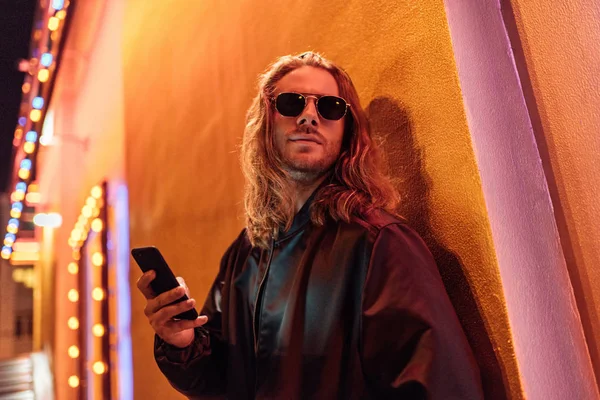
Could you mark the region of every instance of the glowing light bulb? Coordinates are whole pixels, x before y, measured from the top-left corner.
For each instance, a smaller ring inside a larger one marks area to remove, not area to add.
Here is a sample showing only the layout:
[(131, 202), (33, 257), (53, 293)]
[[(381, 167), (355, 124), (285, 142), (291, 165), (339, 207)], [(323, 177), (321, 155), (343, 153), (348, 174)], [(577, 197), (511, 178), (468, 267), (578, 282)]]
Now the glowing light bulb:
[(39, 110), (40, 109), (42, 108), (44, 104), (44, 100), (42, 97), (38, 96), (32, 100), (32, 107)]
[(36, 131), (30, 131), (26, 134), (25, 138), (27, 142), (34, 142), (36, 141), (38, 136)]
[(91, 226), (92, 231), (97, 232), (101, 232), (103, 228), (103, 224), (101, 219), (97, 218), (93, 220)]
[(105, 373), (106, 371), (106, 365), (104, 362), (100, 361), (97, 361), (93, 364), (92, 369), (94, 373), (99, 375)]
[(81, 240), (82, 236), (82, 231), (79, 229), (76, 229), (72, 230), (70, 238), (76, 241), (77, 241)]
[(99, 199), (102, 195), (103, 192), (101, 187), (99, 186), (94, 186), (91, 191), (91, 194), (93, 198)]
[(73, 375), (68, 378), (68, 383), (70, 387), (74, 388), (78, 387), (80, 382), (78, 377), (75, 375)]
[(20, 168), (18, 174), (19, 178), (24, 179), (24, 180), (29, 178), (30, 174), (30, 170), (22, 168)]
[(16, 209), (11, 209), (10, 216), (13, 218), (20, 218), (22, 212)]
[(89, 218), (92, 216), (92, 211), (93, 213), (92, 207), (91, 207), (87, 205), (82, 208), (82, 212), (81, 212), (84, 217)]
[(93, 208), (94, 207), (96, 206), (97, 202), (97, 201), (94, 197), (90, 196), (91, 197), (88, 197), (86, 201), (86, 205), (87, 205)]
[(74, 345), (73, 345), (68, 348), (68, 354), (71, 358), (75, 358), (79, 357), (79, 352), (80, 354), (78, 347)]
[(51, 17), (48, 22), (48, 28), (50, 31), (54, 31), (57, 29), (58, 29), (60, 21), (59, 19), (55, 17)]
[(23, 146), (24, 152), (27, 154), (31, 154), (34, 152), (35, 148), (35, 144), (31, 142), (26, 142)]
[(50, 67), (51, 63), (52, 65), (53, 57), (51, 53), (43, 53), (40, 59), (40, 64), (46, 67)]
[(102, 266), (103, 262), (104, 262), (104, 258), (102, 254), (103, 253), (97, 252), (92, 255), (92, 264), (97, 267)]
[(75, 317), (73, 316), (69, 318), (67, 324), (70, 329), (75, 330), (79, 328), (79, 320)]
[(92, 327), (92, 331), (93, 335), (97, 337), (101, 337), (104, 335), (105, 331), (105, 329), (103, 325), (99, 323), (97, 323)]
[(62, 10), (64, 6), (64, 0), (53, 0), (52, 3), (52, 8), (56, 10), (57, 11)]
[(30, 113), (30, 119), (34, 122), (38, 122), (41, 118), (41, 110), (36, 109), (32, 109)]
[(104, 298), (104, 292), (102, 288), (97, 287), (92, 290), (92, 298), (97, 301), (102, 301)]
[(79, 294), (77, 290), (75, 289), (70, 289), (67, 295), (68, 299), (72, 302), (77, 302), (79, 299)]
[(45, 82), (48, 80), (49, 76), (49, 70), (47, 69), (40, 69), (38, 73), (38, 80), (41, 82)]
[(78, 264), (74, 262), (70, 262), (68, 265), (67, 269), (70, 274), (74, 275), (78, 273)]
[(14, 225), (9, 225), (7, 228), (7, 232), (9, 233), (16, 234), (18, 232), (18, 228)]
[[(31, 169), (32, 163), (30, 159), (24, 158), (26, 159), (21, 160), (20, 164), (20, 168), (25, 169)], [(31, 191), (31, 188), (30, 189)]]

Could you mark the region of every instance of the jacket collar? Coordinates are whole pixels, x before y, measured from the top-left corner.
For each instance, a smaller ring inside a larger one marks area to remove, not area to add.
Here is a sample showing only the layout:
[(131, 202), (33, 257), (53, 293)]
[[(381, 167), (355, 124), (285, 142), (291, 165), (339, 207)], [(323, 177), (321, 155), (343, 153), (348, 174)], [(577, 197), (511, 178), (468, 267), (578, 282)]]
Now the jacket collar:
[(306, 201), (300, 210), (296, 214), (289, 230), (285, 231), (282, 229), (278, 237), (274, 242), (278, 242), (288, 237), (293, 235), (307, 224), (310, 222), (310, 208), (315, 198), (317, 193), (324, 187), (331, 182), (331, 178), (328, 177), (317, 187)]

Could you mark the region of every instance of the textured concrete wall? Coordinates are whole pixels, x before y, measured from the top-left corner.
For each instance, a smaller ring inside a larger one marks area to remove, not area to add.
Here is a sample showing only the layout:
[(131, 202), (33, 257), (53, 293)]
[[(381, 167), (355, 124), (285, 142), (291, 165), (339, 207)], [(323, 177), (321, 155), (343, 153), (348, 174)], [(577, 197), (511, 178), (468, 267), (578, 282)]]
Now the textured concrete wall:
[[(345, 67), (353, 78), (377, 134), (385, 136), (390, 168), (406, 198), (401, 209), (430, 244), (482, 369), (485, 387), (490, 398), (519, 397), (521, 389), (489, 223), (464, 111), (442, 2), (432, 0), (394, 4), (370, 1), (292, 2), (154, 2), (131, 0), (127, 3), (124, 38), (125, 116), (127, 178), (130, 186), (132, 246), (152, 244), (160, 247), (173, 268), (187, 279), (194, 295), (202, 300), (215, 274), (221, 254), (242, 227), (242, 177), (238, 168), (237, 151), (244, 125), (244, 114), (255, 92), (256, 75), (278, 56), (310, 49), (322, 52)], [(172, 391), (152, 361), (152, 333), (142, 312), (143, 299), (132, 295), (132, 332), (136, 398), (172, 396)], [(130, 280), (133, 286), (139, 274), (134, 269)]]
[(531, 1), (513, 0), (511, 14), (516, 22), (514, 29), (516, 55), (525, 82), (524, 89), (528, 97), (534, 128), (547, 176), (562, 244), (596, 376), (596, 381), (600, 383), (600, 267), (600, 208), (597, 203), (600, 196), (600, 73), (600, 2), (593, 0), (559, 0), (549, 7), (546, 2), (535, 0)]

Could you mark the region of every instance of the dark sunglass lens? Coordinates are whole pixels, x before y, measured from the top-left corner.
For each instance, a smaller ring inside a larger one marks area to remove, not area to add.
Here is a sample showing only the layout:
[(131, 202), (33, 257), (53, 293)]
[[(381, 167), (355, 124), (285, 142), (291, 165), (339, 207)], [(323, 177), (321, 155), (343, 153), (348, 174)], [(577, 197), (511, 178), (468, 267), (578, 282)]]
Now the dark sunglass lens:
[(345, 101), (339, 97), (333, 96), (324, 96), (319, 99), (318, 104), (318, 110), (322, 117), (326, 119), (333, 120), (338, 120), (342, 118), (345, 114), (347, 105)]
[(289, 117), (294, 117), (299, 115), (303, 110), (305, 106), (305, 99), (302, 95), (295, 93), (282, 93), (277, 96), (276, 101), (276, 108), (279, 113), (284, 116)]

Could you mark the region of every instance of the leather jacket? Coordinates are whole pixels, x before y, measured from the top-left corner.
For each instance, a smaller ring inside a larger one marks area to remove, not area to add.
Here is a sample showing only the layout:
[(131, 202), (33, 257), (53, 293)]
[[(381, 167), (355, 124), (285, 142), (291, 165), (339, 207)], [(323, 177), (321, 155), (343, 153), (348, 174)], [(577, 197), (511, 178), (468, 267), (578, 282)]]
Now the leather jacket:
[(422, 239), (409, 227), (383, 211), (375, 210), (348, 223), (330, 220), (321, 226), (314, 225), (309, 218), (310, 198), (295, 217), (292, 227), (272, 242), (268, 250), (252, 247), (244, 230), (224, 254), (219, 271), (201, 312), (209, 321), (197, 330), (193, 344), (181, 349), (170, 345), (155, 336), (155, 357), (159, 367), (175, 389), (192, 398), (263, 399), (483, 399), (479, 371), (454, 310), (447, 295), (434, 260)]

